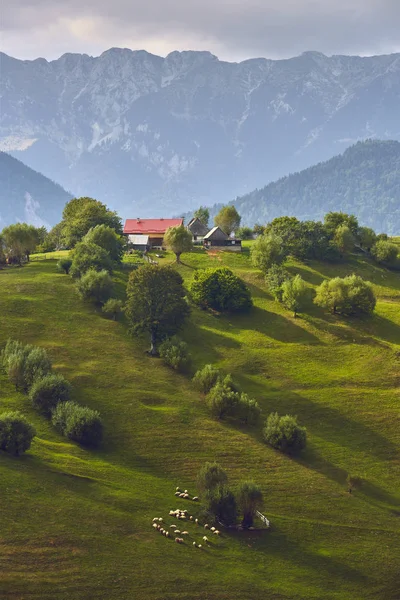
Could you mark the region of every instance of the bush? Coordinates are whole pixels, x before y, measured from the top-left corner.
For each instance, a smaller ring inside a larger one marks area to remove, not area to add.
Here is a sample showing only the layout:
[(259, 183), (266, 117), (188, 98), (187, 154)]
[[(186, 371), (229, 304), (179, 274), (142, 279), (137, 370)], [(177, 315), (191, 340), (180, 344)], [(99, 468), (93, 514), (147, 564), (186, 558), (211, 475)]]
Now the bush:
[(23, 343), (9, 339), (1, 355), (2, 364), (11, 382), (19, 389), (26, 391), (31, 387), (36, 379), (43, 377), (51, 372), (52, 367), (51, 362), (45, 350), (41, 348), (30, 345), (24, 345)]
[(23, 415), (16, 411), (17, 412), (5, 412), (0, 415), (0, 449), (6, 452), (17, 456), (26, 451), (30, 448), (32, 440), (36, 434), (35, 428), (29, 423)]
[(265, 278), (266, 285), (268, 290), (275, 299), (280, 302), (282, 301), (282, 293), (283, 295), (282, 285), (285, 281), (290, 279), (290, 274), (281, 265), (275, 264), (267, 271)]
[(92, 301), (98, 304), (103, 304), (109, 299), (113, 291), (113, 282), (109, 273), (105, 270), (99, 272), (93, 269), (89, 269), (77, 282), (77, 288), (79, 293), (83, 299)]
[(196, 387), (203, 393), (207, 394), (216, 384), (221, 378), (220, 372), (217, 368), (210, 364), (206, 364), (202, 369), (197, 371), (193, 378), (193, 381)]
[(287, 249), (284, 247), (282, 238), (274, 233), (272, 232), (258, 236), (251, 248), (251, 260), (253, 265), (264, 273), (265, 273), (275, 264), (280, 264), (287, 258)]
[(72, 265), (72, 260), (69, 258), (63, 258), (58, 261), (57, 265), (58, 271), (64, 273), (68, 275), (70, 271), (70, 269)]
[(224, 486), (219, 486), (212, 490), (207, 496), (207, 510), (213, 517), (227, 526), (236, 524), (237, 516), (237, 506), (235, 497), (232, 491)]
[(111, 274), (113, 264), (110, 256), (106, 250), (91, 242), (79, 242), (76, 246), (72, 254), (72, 265), (70, 269), (70, 274), (77, 279), (89, 270), (100, 271), (106, 270)]
[(115, 229), (104, 224), (100, 224), (90, 229), (84, 237), (82, 241), (85, 243), (92, 243), (104, 249), (109, 255), (112, 260), (117, 263), (121, 263), (124, 250), (124, 241), (122, 237), (116, 233)]
[(175, 370), (180, 372), (184, 372), (189, 367), (191, 360), (187, 344), (176, 337), (174, 337), (164, 341), (159, 348), (159, 354), (166, 364)]
[(374, 311), (376, 303), (376, 298), (370, 283), (355, 275), (353, 275), (343, 278), (336, 277), (328, 281), (324, 281), (316, 290), (315, 304), (328, 309), (334, 314), (339, 313), (346, 316), (355, 315), (370, 315)]
[(307, 302), (309, 294), (306, 284), (299, 274), (295, 276), (295, 277), (284, 281), (281, 288), (282, 290), (282, 302), (289, 310), (293, 311), (294, 317), (296, 317), (298, 312), (303, 309)]
[(252, 301), (250, 292), (245, 283), (230, 270), (226, 268), (222, 268), (214, 269), (210, 268), (203, 270), (198, 270), (194, 275), (190, 288), (192, 299), (194, 303), (205, 309), (210, 308), (222, 312), (242, 312), (250, 310), (252, 306)]
[(261, 415), (261, 409), (259, 405), (256, 400), (249, 398), (247, 394), (243, 393), (240, 396), (238, 404), (236, 408), (236, 414), (239, 419), (246, 425), (250, 425), (251, 426), (255, 425), (259, 422)]
[[(7, 341), (5, 346), (1, 354), (1, 363), (4, 369), (7, 370), (9, 361), (12, 356), (21, 352), (26, 352), (27, 346), (20, 342), (16, 340), (9, 338)], [(29, 351), (34, 347), (31, 345)]]
[(33, 347), (26, 357), (24, 369), (24, 387), (26, 391), (31, 388), (31, 387), (36, 380), (44, 377), (50, 373), (52, 369), (52, 365), (45, 349), (38, 347)]
[(95, 446), (99, 445), (102, 439), (103, 428), (101, 419), (99, 413), (87, 407), (81, 406), (73, 402), (69, 401), (60, 403), (57, 405), (52, 414), (52, 423), (64, 436), (81, 444), (87, 446)]
[(383, 240), (379, 240), (373, 247), (371, 252), (373, 256), (378, 263), (385, 264), (389, 266), (396, 266), (398, 259), (398, 247), (394, 244), (388, 241)]
[(217, 381), (216, 385), (212, 388), (206, 398), (207, 404), (212, 414), (220, 419), (221, 419), (227, 416), (234, 416), (240, 399), (240, 395), (233, 387), (231, 377), (227, 376), (223, 381)]
[(215, 463), (206, 462), (199, 472), (197, 479), (198, 488), (204, 493), (210, 492), (215, 489), (219, 486), (225, 485), (228, 479), (226, 473), (218, 463), (214, 462)]
[(306, 428), (299, 426), (295, 417), (288, 415), (280, 417), (277, 413), (271, 413), (267, 419), (263, 433), (265, 441), (274, 448), (286, 453), (297, 453), (306, 447)]
[(118, 317), (123, 312), (124, 304), (122, 301), (115, 298), (109, 298), (102, 308), (102, 312), (108, 317), (111, 317), (115, 321)]
[(61, 375), (50, 374), (36, 381), (31, 388), (29, 396), (34, 408), (47, 415), (50, 415), (52, 411), (59, 403), (68, 401), (70, 397), (71, 387), (68, 381)]

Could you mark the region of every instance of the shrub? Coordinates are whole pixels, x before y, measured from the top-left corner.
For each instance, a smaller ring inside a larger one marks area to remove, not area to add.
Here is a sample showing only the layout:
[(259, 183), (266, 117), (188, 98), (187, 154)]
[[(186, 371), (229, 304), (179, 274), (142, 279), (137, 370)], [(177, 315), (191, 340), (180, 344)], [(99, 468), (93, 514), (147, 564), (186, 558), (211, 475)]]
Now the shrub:
[(379, 240), (373, 247), (371, 252), (373, 256), (378, 263), (385, 264), (389, 266), (395, 266), (397, 262), (398, 258), (398, 247), (394, 244), (388, 241), (383, 240)]
[(242, 526), (246, 528), (251, 527), (257, 510), (261, 509), (263, 502), (263, 495), (260, 488), (254, 482), (243, 482), (240, 486), (238, 493), (238, 503), (243, 514)]
[(207, 364), (201, 369), (197, 371), (193, 378), (193, 381), (196, 387), (203, 393), (207, 394), (216, 384), (221, 378), (220, 372), (217, 368), (210, 364)]
[(98, 304), (104, 304), (110, 297), (113, 290), (113, 282), (110, 275), (106, 270), (98, 271), (91, 269), (82, 275), (82, 277), (77, 282), (77, 288), (79, 293), (83, 299), (92, 301)]
[(29, 423), (23, 415), (16, 411), (17, 412), (5, 412), (0, 415), (0, 449), (4, 451), (17, 456), (26, 451), (30, 448), (32, 440), (36, 434), (35, 428)]
[(52, 410), (56, 407), (58, 403), (68, 401), (70, 397), (71, 387), (68, 381), (61, 375), (50, 374), (36, 381), (31, 388), (29, 396), (34, 408), (47, 415), (51, 414)]
[(124, 249), (124, 241), (122, 237), (116, 233), (115, 229), (104, 224), (100, 224), (90, 229), (84, 237), (82, 241), (85, 243), (92, 243), (104, 249), (109, 255), (112, 260), (117, 263), (121, 262)]
[(207, 404), (212, 414), (220, 419), (221, 419), (227, 416), (234, 416), (240, 397), (239, 393), (233, 387), (231, 383), (232, 381), (230, 376), (227, 376), (223, 381), (217, 381), (216, 385), (212, 388), (206, 398)]
[(122, 301), (115, 298), (111, 298), (102, 306), (102, 311), (107, 317), (111, 317), (115, 321), (118, 317), (123, 312), (124, 304)]
[(257, 238), (251, 248), (251, 260), (253, 265), (264, 273), (265, 273), (275, 264), (280, 264), (287, 258), (287, 249), (284, 248), (282, 238), (274, 233), (265, 233)]
[(259, 405), (256, 400), (249, 398), (247, 394), (243, 393), (240, 396), (238, 404), (236, 408), (236, 415), (244, 424), (249, 425), (255, 425), (259, 422), (261, 415), (261, 409)]
[(328, 281), (324, 281), (316, 290), (315, 304), (328, 309), (334, 314), (339, 313), (346, 316), (363, 314), (370, 315), (374, 311), (376, 303), (376, 298), (370, 283), (355, 275), (353, 275), (343, 278), (336, 277)]
[(284, 281), (281, 288), (282, 290), (282, 302), (289, 310), (293, 311), (294, 317), (296, 317), (298, 312), (303, 309), (308, 299), (309, 293), (306, 284), (299, 274), (295, 276), (295, 277)]
[(73, 402), (69, 401), (60, 403), (57, 405), (52, 414), (52, 423), (63, 435), (69, 439), (76, 441), (85, 446), (96, 446), (101, 443), (103, 428), (99, 412), (86, 407), (81, 406)]
[(213, 489), (207, 496), (207, 510), (213, 517), (227, 526), (236, 524), (237, 516), (237, 506), (234, 494), (231, 490), (224, 486), (219, 486)]
[(175, 370), (180, 372), (184, 372), (190, 364), (191, 358), (189, 353), (187, 344), (176, 337), (174, 337), (164, 341), (159, 348), (159, 354), (166, 364)]
[(24, 369), (24, 387), (26, 391), (31, 387), (36, 380), (44, 377), (50, 373), (52, 369), (52, 365), (45, 349), (38, 347), (33, 347), (26, 357)]
[(253, 231), (250, 227), (244, 226), (243, 227), (239, 227), (239, 228), (236, 232), (236, 236), (241, 239), (244, 240), (249, 240), (253, 238)]
[(271, 413), (267, 419), (263, 433), (265, 441), (274, 448), (284, 452), (293, 453), (297, 453), (306, 447), (306, 429), (298, 424), (295, 417), (288, 415), (280, 417), (277, 413)]
[(209, 308), (223, 312), (241, 312), (248, 311), (252, 306), (252, 301), (250, 292), (245, 283), (230, 270), (226, 268), (222, 268), (214, 269), (210, 268), (203, 270), (198, 270), (194, 275), (190, 288), (193, 302), (201, 307), (205, 309)]
[(214, 462), (215, 463), (206, 462), (199, 472), (197, 479), (198, 488), (204, 493), (210, 492), (219, 486), (225, 485), (228, 479), (226, 473), (218, 463)]
[(268, 290), (275, 299), (280, 302), (282, 301), (282, 285), (285, 281), (290, 279), (290, 274), (281, 265), (275, 264), (270, 268), (269, 268), (266, 274), (265, 280), (266, 284)]
[(77, 279), (89, 270), (100, 271), (107, 270), (110, 274), (112, 271), (112, 261), (108, 252), (96, 244), (89, 242), (79, 242), (76, 246), (72, 254), (72, 265), (70, 269), (70, 274)]
[(68, 275), (70, 271), (70, 269), (72, 265), (72, 260), (69, 258), (63, 258), (58, 261), (57, 265), (58, 271), (64, 273)]
[(21, 350), (14, 354), (10, 355), (7, 361), (6, 366), (6, 372), (10, 382), (14, 384), (16, 389), (25, 389), (25, 368), (26, 354)]
[(1, 362), (4, 369), (7, 370), (9, 360), (11, 356), (17, 354), (18, 352), (23, 351), (27, 347), (23, 343), (12, 339), (10, 337), (7, 341), (5, 346), (1, 354)]

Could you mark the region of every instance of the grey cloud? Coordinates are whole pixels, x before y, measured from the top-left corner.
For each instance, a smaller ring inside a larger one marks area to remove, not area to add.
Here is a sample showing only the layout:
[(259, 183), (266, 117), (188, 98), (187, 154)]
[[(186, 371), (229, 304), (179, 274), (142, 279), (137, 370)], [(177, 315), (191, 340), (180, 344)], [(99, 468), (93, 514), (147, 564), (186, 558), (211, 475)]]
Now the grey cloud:
[[(50, 56), (63, 47), (63, 39), (56, 39), (64, 34), (66, 50), (95, 53), (110, 46), (119, 46), (123, 40), (135, 48), (137, 42), (151, 52), (154, 46), (180, 49), (184, 47), (208, 49), (227, 58), (258, 56), (277, 57), (292, 56), (306, 50), (317, 50), (330, 54), (368, 54), (400, 51), (399, 27), (400, 23), (400, 2), (396, 0), (266, 0), (150, 0), (146, 2), (132, 0), (17, 0), (3, 0), (1, 22), (6, 42), (4, 49), (19, 42), (22, 52), (25, 45), (34, 51), (34, 40), (40, 37), (38, 47)], [(86, 37), (83, 32), (86, 24), (93, 23), (93, 31)]]

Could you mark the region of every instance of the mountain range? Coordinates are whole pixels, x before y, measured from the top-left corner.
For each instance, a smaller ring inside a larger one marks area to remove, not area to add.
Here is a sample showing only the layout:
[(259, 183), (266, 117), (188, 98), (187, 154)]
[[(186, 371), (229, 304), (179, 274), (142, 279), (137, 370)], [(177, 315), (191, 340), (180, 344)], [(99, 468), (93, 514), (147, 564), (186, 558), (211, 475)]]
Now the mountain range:
[(52, 62), (41, 59), (26, 61), (0, 54), (0, 148), (79, 195), (94, 196), (125, 216), (166, 216), (204, 204), (229, 201), (280, 177), (331, 158), (361, 138), (400, 139), (400, 54), (372, 57), (328, 56), (315, 52), (307, 52), (295, 58), (276, 61), (260, 58), (234, 63), (223, 62), (208, 52), (173, 52), (164, 58), (141, 51), (113, 48), (96, 57), (79, 54), (67, 54)]
[(18, 222), (27, 222), (39, 227), (43, 225), (49, 228), (61, 220), (62, 211), (66, 203), (74, 196), (67, 192), (60, 186), (6, 153), (0, 151), (0, 230), (7, 225)]

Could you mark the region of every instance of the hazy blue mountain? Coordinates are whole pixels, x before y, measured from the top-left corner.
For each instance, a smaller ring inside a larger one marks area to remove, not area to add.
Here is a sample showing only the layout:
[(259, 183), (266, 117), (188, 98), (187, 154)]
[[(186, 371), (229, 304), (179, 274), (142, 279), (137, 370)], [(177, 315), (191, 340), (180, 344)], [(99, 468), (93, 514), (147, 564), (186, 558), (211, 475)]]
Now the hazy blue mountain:
[(23, 61), (0, 54), (1, 80), (0, 147), (78, 194), (95, 196), (127, 216), (167, 215), (204, 203), (225, 202), (277, 178), (330, 158), (358, 140), (367, 138), (400, 139), (400, 54), (370, 57), (328, 56), (312, 51), (291, 59), (275, 61), (259, 58), (237, 63), (222, 62), (208, 52), (174, 52), (164, 58), (140, 51), (113, 48), (96, 58), (78, 54), (67, 54), (52, 63), (42, 59)]
[[(264, 224), (279, 216), (288, 215), (297, 217), (302, 220), (321, 220), (328, 211), (341, 211), (357, 215), (361, 225), (370, 226), (378, 232), (400, 235), (400, 143), (396, 141), (369, 141), (356, 143), (341, 155), (302, 171), (283, 178), (251, 193), (236, 199), (233, 203), (242, 216), (243, 224), (252, 226), (256, 223)], [(218, 211), (220, 206), (214, 206), (210, 212), (213, 217)]]
[(50, 227), (60, 221), (64, 206), (73, 196), (58, 185), (41, 174), (33, 170), (6, 153), (0, 151), (0, 230), (7, 225), (18, 222), (26, 222), (38, 226)]

